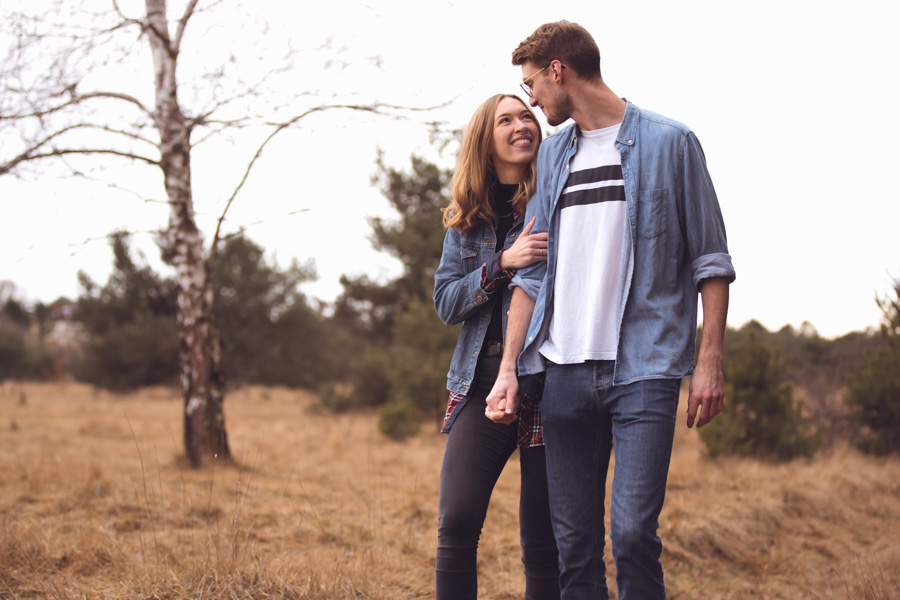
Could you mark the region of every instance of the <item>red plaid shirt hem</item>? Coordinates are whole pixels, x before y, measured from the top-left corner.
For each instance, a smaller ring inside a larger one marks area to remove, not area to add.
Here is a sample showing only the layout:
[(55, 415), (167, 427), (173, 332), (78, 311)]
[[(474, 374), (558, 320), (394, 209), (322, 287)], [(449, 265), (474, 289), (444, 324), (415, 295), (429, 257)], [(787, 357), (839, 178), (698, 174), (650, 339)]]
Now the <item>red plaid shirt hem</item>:
[[(525, 448), (544, 446), (543, 432), (541, 424), (540, 408), (539, 403), (524, 394), (520, 394), (520, 404), (517, 415), (518, 419), (518, 425), (517, 446)], [(457, 409), (461, 409), (460, 405), (465, 396), (455, 392), (451, 392), (448, 399), (448, 405), (445, 415), (443, 433), (449, 432), (448, 424), (452, 415)]]

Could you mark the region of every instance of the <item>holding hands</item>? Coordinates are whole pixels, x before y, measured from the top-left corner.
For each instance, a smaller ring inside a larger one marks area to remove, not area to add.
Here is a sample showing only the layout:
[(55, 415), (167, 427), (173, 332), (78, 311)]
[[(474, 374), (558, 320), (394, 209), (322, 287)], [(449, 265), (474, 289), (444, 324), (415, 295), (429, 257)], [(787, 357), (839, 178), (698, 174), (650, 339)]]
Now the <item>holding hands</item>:
[[(517, 288), (514, 293), (509, 314), (511, 321), (507, 334), (507, 344), (496, 381), (486, 400), (486, 416), (496, 423), (507, 424), (516, 421), (519, 403), (516, 361), (524, 342), (524, 337), (533, 308), (533, 302), (523, 290)], [(540, 261), (547, 261), (548, 232), (530, 234), (537, 218), (533, 217), (525, 226), (511, 247), (500, 255), (500, 269), (519, 269)], [(526, 298), (529, 304), (528, 310), (524, 311), (519, 307)], [(510, 338), (510, 329), (517, 333)]]
[(517, 420), (517, 411), (519, 402), (518, 395), (518, 383), (515, 370), (510, 372), (501, 370), (491, 392), (486, 399), (487, 406), (485, 412), (486, 416), (496, 423), (507, 424)]

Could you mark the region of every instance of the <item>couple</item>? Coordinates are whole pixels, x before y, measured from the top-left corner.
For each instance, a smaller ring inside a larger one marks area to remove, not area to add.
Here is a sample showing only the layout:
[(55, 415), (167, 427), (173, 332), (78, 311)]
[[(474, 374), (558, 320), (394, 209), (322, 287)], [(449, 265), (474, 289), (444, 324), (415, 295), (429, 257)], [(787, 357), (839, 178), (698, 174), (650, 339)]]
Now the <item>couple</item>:
[[(476, 550), (492, 490), (508, 458), (518, 445), (521, 468), (520, 528), (527, 600), (608, 598), (603, 556), (606, 480), (613, 443), (616, 456), (611, 498), (611, 535), (620, 600), (665, 598), (658, 521), (663, 504), (682, 376), (692, 373), (686, 426), (707, 424), (723, 409), (722, 351), (730, 283), (735, 277), (718, 202), (698, 139), (687, 127), (617, 97), (601, 78), (599, 49), (590, 34), (577, 24), (562, 21), (541, 26), (512, 53), (513, 64), (522, 68), (524, 91), (554, 127), (571, 118), (575, 123), (544, 140), (531, 110), (517, 96), (499, 95), (488, 99), (476, 112), (466, 129), (453, 183), (452, 201), (444, 215), (446, 234), (434, 292), (435, 309), (446, 324), (463, 323), (447, 379), (450, 396), (443, 431), (448, 433), (440, 479), (436, 584), (436, 600), (463, 600), (477, 597)], [(696, 365), (694, 352), (698, 291), (703, 305), (703, 334)]]

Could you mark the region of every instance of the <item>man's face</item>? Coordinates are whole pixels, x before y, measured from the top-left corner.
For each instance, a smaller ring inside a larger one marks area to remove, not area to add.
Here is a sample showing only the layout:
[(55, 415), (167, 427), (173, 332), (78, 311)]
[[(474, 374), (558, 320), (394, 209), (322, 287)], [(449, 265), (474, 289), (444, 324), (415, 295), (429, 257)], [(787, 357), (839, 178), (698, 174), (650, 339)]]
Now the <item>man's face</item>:
[(571, 116), (571, 101), (560, 89), (555, 77), (556, 65), (552, 64), (543, 70), (530, 62), (526, 62), (522, 66), (523, 82), (529, 86), (532, 92), (529, 103), (533, 107), (539, 107), (546, 116), (548, 123), (552, 126), (556, 126), (564, 122)]

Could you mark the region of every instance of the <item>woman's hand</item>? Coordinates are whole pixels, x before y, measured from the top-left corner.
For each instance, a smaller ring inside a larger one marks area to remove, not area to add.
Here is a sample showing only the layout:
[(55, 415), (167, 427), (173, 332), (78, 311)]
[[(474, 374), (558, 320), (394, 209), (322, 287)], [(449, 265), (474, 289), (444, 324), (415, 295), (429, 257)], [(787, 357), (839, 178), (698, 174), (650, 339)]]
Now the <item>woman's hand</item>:
[(501, 368), (492, 390), (486, 398), (486, 404), (485, 415), (494, 422), (502, 424), (508, 424), (516, 421), (519, 403), (518, 394), (518, 383), (515, 369), (510, 371)]
[(537, 218), (533, 217), (525, 226), (511, 247), (503, 252), (500, 257), (500, 269), (516, 269), (523, 268), (535, 262), (547, 260), (548, 232), (542, 232), (531, 235), (530, 232)]

